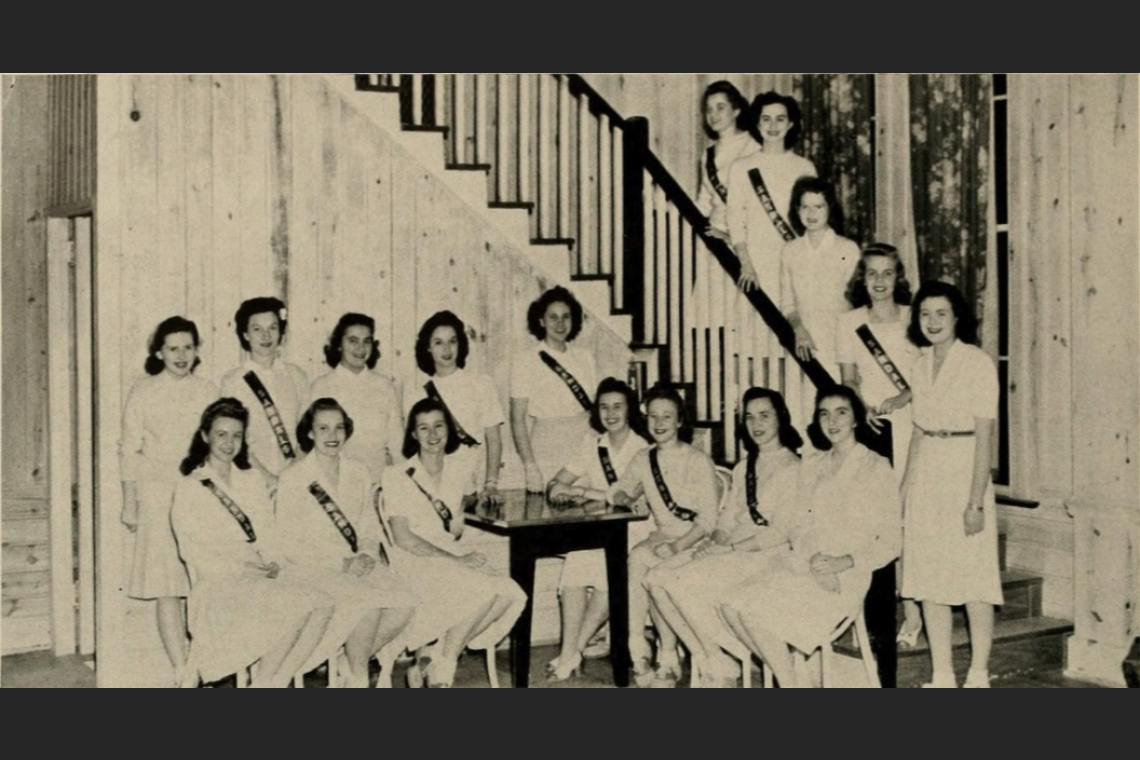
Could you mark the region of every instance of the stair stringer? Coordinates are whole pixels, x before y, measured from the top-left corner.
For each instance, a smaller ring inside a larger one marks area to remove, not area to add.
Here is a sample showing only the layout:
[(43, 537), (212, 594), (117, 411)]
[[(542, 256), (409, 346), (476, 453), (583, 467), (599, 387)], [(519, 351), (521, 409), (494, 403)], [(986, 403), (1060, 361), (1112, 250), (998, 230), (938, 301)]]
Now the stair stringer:
[(384, 131), (401, 150), (438, 180), (509, 241), (535, 276), (552, 285), (562, 285), (572, 290), (589, 316), (627, 346), (632, 340), (632, 316), (613, 312), (612, 283), (599, 280), (574, 280), (570, 266), (571, 246), (563, 243), (536, 245), (531, 241), (529, 211), (521, 208), (491, 208), (487, 174), (482, 171), (448, 169), (443, 150), (444, 133), (439, 131), (405, 130), (400, 122), (399, 95), (395, 92), (357, 91), (353, 75), (325, 75), (325, 82), (344, 102)]

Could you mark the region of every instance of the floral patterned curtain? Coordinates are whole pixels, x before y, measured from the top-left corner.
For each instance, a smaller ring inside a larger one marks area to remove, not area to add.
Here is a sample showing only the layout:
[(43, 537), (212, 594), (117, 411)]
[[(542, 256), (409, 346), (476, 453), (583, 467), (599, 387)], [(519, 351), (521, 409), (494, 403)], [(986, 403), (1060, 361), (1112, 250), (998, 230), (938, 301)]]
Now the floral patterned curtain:
[(797, 77), (795, 93), (803, 112), (804, 132), (796, 149), (815, 164), (819, 176), (834, 183), (845, 216), (844, 235), (862, 245), (873, 240), (875, 225), (874, 213), (875, 197), (873, 135), (874, 77), (868, 74), (806, 74)]
[(909, 79), (911, 111), (911, 164), (914, 212), (919, 265), (922, 280), (942, 280), (957, 285), (982, 319), (986, 278), (988, 185), (990, 166), (990, 125), (991, 77), (987, 75), (912, 75)]

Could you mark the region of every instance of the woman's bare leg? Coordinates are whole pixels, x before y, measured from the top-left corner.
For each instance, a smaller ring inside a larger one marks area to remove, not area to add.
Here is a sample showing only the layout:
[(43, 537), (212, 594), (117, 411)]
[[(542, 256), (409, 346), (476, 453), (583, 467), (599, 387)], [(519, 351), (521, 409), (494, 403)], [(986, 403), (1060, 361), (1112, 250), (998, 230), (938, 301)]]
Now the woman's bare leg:
[(181, 673), (186, 661), (188, 645), (187, 630), (184, 599), (180, 597), (161, 597), (156, 599), (156, 616), (159, 635), (167, 655), (177, 672)]

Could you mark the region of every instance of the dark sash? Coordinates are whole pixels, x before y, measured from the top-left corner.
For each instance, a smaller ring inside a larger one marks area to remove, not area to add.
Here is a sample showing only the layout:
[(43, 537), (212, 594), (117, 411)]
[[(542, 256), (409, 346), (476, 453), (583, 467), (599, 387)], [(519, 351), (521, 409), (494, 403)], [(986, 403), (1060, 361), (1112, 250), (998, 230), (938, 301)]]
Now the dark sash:
[(911, 388), (897, 367), (892, 361), (879, 341), (873, 334), (868, 324), (864, 324), (855, 330), (857, 334), (880, 367), (900, 392), (905, 392)]
[(407, 469), (407, 475), (421, 492), (428, 500), (443, 523), (444, 530), (450, 533), (450, 525), (453, 518), (453, 514), (446, 504), (441, 500), (432, 496), (423, 486), (414, 479), (415, 470), (414, 466)]
[(711, 183), (717, 193), (723, 202), (727, 202), (728, 193), (728, 189), (720, 180), (717, 169), (715, 159), (715, 147), (710, 146), (707, 151), (706, 158), (706, 170)]
[(613, 465), (608, 449), (603, 446), (598, 446), (598, 454), (608, 485), (614, 485), (618, 480), (618, 476)]
[(539, 350), (539, 356), (542, 361), (560, 377), (586, 411), (592, 411), (592, 403), (589, 396), (576, 379), (552, 356), (544, 350)]
[(476, 447), (480, 445), (478, 441), (470, 435), (463, 429), (458, 420), (450, 410), (435, 385), (433, 381), (428, 381), (424, 387), (429, 397), (436, 400), (443, 406), (445, 414), (451, 421), (457, 434), (460, 444), (470, 447)]
[(203, 478), (200, 482), (218, 499), (240, 526), (247, 537), (247, 542), (252, 543), (256, 541), (256, 535), (251, 522), (248, 517), (234, 501), (226, 494), (209, 478)]
[(758, 452), (750, 452), (747, 459), (746, 472), (746, 502), (753, 523), (759, 527), (765, 527), (769, 525), (769, 521), (761, 513), (758, 508), (758, 487), (755, 469), (759, 456)]
[(353, 527), (332, 498), (317, 481), (313, 481), (308, 488), (309, 492), (313, 495), (331, 521), (349, 545), (354, 555), (358, 550), (357, 535)]
[(781, 215), (774, 202), (765, 184), (759, 169), (753, 168), (748, 173), (750, 179), (763, 208), (778, 232), (785, 241), (795, 240), (797, 236)]
[(283, 455), (287, 459), (292, 459), (296, 456), (287, 431), (274, 403), (268, 391), (256, 373), (251, 370), (242, 377), (262, 405), (269, 422), (277, 439), (278, 444)]
[(655, 446), (649, 453), (650, 465), (655, 484), (661, 496), (667, 507), (674, 516), (683, 521), (690, 522), (696, 518), (697, 513), (689, 509), (680, 506), (674, 501), (662, 474), (658, 459), (658, 450)]
[[(382, 489), (377, 488), (374, 495), (374, 507), (386, 543), (391, 546), (395, 545), (385, 521), (381, 507), (382, 493)], [(386, 566), (390, 566), (390, 560), (383, 542), (378, 545), (378, 554), (381, 562)]]

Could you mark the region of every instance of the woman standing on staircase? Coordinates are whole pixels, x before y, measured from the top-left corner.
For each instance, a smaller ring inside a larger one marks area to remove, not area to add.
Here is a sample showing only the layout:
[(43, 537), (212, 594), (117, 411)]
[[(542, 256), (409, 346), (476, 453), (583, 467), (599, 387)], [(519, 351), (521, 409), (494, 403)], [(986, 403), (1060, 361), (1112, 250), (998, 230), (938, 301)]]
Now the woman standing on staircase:
[(527, 491), (534, 493), (542, 493), (548, 481), (562, 469), (574, 448), (566, 443), (580, 440), (590, 432), (589, 419), (593, 402), (587, 389), (593, 389), (597, 384), (595, 360), (590, 352), (570, 345), (580, 333), (584, 317), (581, 305), (571, 292), (563, 287), (557, 286), (548, 290), (529, 306), (527, 318), (529, 331), (540, 342), (534, 348), (523, 352), (512, 366), (510, 400), (511, 429), (516, 447), (525, 468)]
[(912, 342), (923, 348), (912, 377), (914, 430), (902, 489), (905, 517), (903, 564), (903, 596), (921, 601), (933, 666), (932, 688), (956, 688), (952, 659), (952, 606), (965, 604), (969, 620), (972, 657), (965, 688), (989, 688), (988, 664), (993, 642), (994, 606), (1003, 604), (998, 554), (997, 518), (991, 475), (995, 421), (998, 409), (999, 383), (993, 360), (976, 345), (976, 321), (963, 295), (955, 286), (941, 282), (927, 282), (915, 297), (908, 334)]
[(700, 183), (696, 199), (697, 208), (709, 219), (705, 234), (726, 242), (730, 242), (727, 212), (729, 169), (737, 159), (750, 155), (761, 148), (750, 132), (748, 102), (733, 83), (721, 80), (708, 85), (703, 96), (704, 132), (714, 143), (705, 150), (700, 163)]
[(155, 599), (158, 630), (165, 650), (175, 670), (175, 681), (179, 680), (186, 659), (187, 629), (183, 605), (190, 589), (186, 569), (180, 559), (170, 523), (172, 499), (179, 476), (179, 465), (203, 411), (219, 394), (215, 384), (193, 374), (198, 364), (199, 333), (195, 323), (177, 315), (160, 322), (150, 343), (145, 369), (147, 374), (132, 387), (124, 408), (120, 446), (121, 476), (123, 491), (122, 523), (136, 536), (128, 593), (134, 599)]

